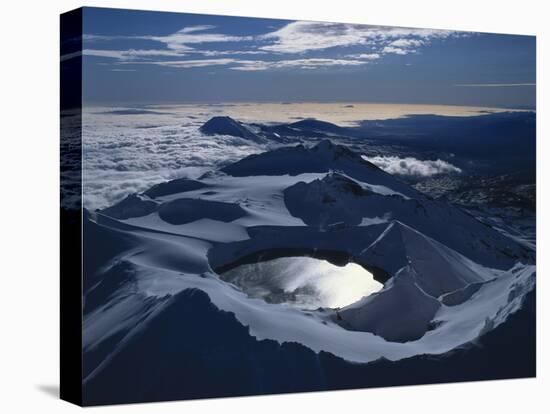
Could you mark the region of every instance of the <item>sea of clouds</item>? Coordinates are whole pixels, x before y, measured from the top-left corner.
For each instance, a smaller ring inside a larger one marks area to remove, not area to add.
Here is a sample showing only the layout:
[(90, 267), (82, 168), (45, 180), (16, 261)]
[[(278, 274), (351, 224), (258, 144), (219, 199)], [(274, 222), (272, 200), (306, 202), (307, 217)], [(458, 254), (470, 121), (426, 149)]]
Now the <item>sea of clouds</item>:
[(199, 127), (210, 118), (222, 112), (219, 108), (199, 105), (183, 112), (170, 113), (161, 111), (89, 108), (84, 113), (82, 118), (83, 162), (83, 201), (86, 208), (93, 210), (109, 206), (119, 201), (129, 194), (143, 191), (157, 183), (181, 177), (197, 178), (205, 172), (226, 163), (233, 162), (253, 153), (262, 152), (267, 148), (239, 138), (224, 136), (204, 136), (199, 131)]
[[(225, 136), (205, 136), (198, 129), (213, 116), (229, 114), (241, 119), (237, 114), (250, 108), (246, 106), (235, 108), (231, 105), (210, 105), (204, 104), (179, 107), (135, 108), (119, 108), (89, 107), (84, 110), (82, 116), (82, 179), (84, 207), (93, 210), (110, 206), (132, 193), (141, 192), (160, 182), (183, 177), (196, 178), (208, 171), (238, 160), (248, 155), (265, 151), (274, 145), (259, 144), (235, 137)], [(365, 158), (391, 174), (425, 177), (440, 174), (461, 172), (460, 168), (442, 160), (420, 160), (412, 157), (380, 156)], [(318, 118), (323, 119), (324, 112)]]

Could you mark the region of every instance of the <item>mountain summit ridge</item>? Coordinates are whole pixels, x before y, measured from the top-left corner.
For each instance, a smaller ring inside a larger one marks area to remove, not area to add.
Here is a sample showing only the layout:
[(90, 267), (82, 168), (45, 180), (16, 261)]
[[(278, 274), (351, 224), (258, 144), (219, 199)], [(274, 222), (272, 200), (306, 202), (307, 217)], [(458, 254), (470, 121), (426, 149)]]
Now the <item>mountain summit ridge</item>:
[(204, 134), (209, 135), (227, 135), (241, 138), (258, 143), (264, 143), (265, 139), (256, 134), (246, 125), (228, 116), (214, 116), (200, 127), (200, 131)]

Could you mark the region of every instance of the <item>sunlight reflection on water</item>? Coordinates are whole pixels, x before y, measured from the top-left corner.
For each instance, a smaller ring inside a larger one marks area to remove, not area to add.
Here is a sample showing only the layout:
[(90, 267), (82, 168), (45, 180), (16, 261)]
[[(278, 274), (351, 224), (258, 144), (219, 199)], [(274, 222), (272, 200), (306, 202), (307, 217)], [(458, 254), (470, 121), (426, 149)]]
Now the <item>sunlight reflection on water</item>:
[(272, 260), (250, 264), (241, 265), (222, 274), (221, 278), (238, 286), (250, 297), (260, 298), (270, 303), (286, 303), (291, 306), (303, 309), (316, 309), (320, 307), (337, 308), (346, 306), (381, 289), (383, 285), (375, 280), (370, 272), (355, 263), (349, 263), (344, 266), (336, 266), (327, 261), (308, 257), (285, 257)]

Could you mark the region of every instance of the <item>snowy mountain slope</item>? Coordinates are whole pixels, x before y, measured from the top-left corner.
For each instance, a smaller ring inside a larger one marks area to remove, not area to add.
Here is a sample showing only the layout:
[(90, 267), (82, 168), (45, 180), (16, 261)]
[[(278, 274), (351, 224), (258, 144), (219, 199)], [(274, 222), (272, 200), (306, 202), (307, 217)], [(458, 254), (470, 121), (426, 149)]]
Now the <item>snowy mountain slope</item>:
[[(520, 307), (522, 294), (516, 294), (510, 302), (510, 292), (528, 292), (532, 283), (533, 266), (517, 267), (518, 273), (500, 272), (498, 280), (483, 287), (471, 300), (482, 312), (471, 312), (458, 311), (465, 304), (448, 308), (444, 307), (433, 317), (444, 321), (439, 328), (429, 332), (418, 340), (401, 344), (387, 341), (369, 332), (348, 330), (331, 321), (334, 317), (334, 312), (305, 312), (279, 305), (272, 305), (258, 299), (250, 299), (239, 290), (221, 281), (211, 270), (201, 271), (206, 263), (201, 257), (208, 251), (208, 245), (185, 239), (145, 234), (140, 231), (135, 234), (149, 244), (143, 252), (130, 251), (127, 258), (118, 257), (117, 262), (128, 262), (134, 270), (136, 295), (142, 296), (140, 311), (134, 308), (132, 314), (145, 312), (150, 305), (145, 298), (168, 298), (188, 288), (197, 288), (206, 292), (218, 308), (235, 313), (238, 321), (250, 328), (250, 333), (258, 339), (270, 338), (282, 342), (298, 342), (318, 352), (323, 350), (353, 361), (367, 362), (383, 357), (394, 360), (422, 353), (439, 353), (448, 351), (456, 346), (473, 339), (487, 326), (487, 320), (494, 320), (501, 323), (506, 315)], [(103, 330), (105, 336), (95, 339), (93, 343), (104, 343), (119, 333), (126, 325), (123, 318), (128, 312), (121, 311), (110, 311), (109, 324), (111, 330)], [(157, 260), (159, 256), (169, 254), (167, 247), (171, 243), (187, 248), (173, 251), (180, 256), (184, 250), (193, 249), (198, 253), (182, 258), (178, 266), (164, 260)], [(119, 306), (124, 306), (116, 294), (108, 299), (105, 309), (115, 309)], [(145, 324), (139, 324), (126, 334), (134, 334), (147, 329)], [(116, 349), (116, 353), (123, 352), (124, 342)], [(395, 304), (397, 313), (401, 304)], [(158, 307), (158, 312), (162, 312), (163, 307)], [(393, 325), (397, 330), (400, 325)]]
[[(463, 346), (442, 355), (419, 355), (397, 361), (384, 359), (366, 364), (351, 363), (326, 352), (316, 353), (303, 345), (293, 342), (279, 344), (272, 340), (259, 341), (249, 335), (248, 328), (240, 324), (233, 313), (220, 311), (205, 292), (198, 289), (187, 289), (171, 297), (165, 308), (148, 321), (147, 328), (132, 336), (122, 352), (117, 353), (96, 375), (85, 382), (84, 397), (89, 404), (144, 402), (159, 398), (170, 399), (232, 396), (256, 394), (353, 388), (427, 384), (479, 380), (515, 378), (533, 377), (536, 367), (534, 302), (535, 292), (529, 293), (522, 309), (511, 315), (507, 321), (476, 340), (475, 345)], [(224, 339), (222, 353), (220, 347), (220, 336)], [(168, 344), (158, 339), (170, 337)], [(258, 364), (263, 367), (258, 373)]]
[[(165, 320), (167, 329), (178, 329), (177, 319), (163, 319), (174, 300), (184, 300), (186, 290), (197, 289), (207, 294), (216, 309), (232, 313), (256, 340), (270, 339), (279, 343), (298, 343), (316, 352), (324, 351), (350, 361), (367, 363), (382, 358), (394, 361), (420, 354), (442, 354), (475, 339), (502, 323), (522, 306), (524, 296), (534, 288), (534, 252), (510, 239), (449, 204), (434, 201), (374, 166), (349, 149), (324, 141), (313, 147), (300, 146), (278, 149), (244, 159), (192, 182), (172, 181), (130, 197), (111, 207), (86, 216), (86, 224), (98, 233), (96, 244), (123, 243), (101, 256), (85, 276), (90, 282), (85, 293), (85, 339), (86, 381), (91, 382), (126, 352), (154, 321)], [(352, 262), (362, 266), (385, 286), (382, 290), (342, 309), (302, 310), (282, 303), (274, 304), (247, 295), (245, 290), (223, 279), (223, 273), (242, 265), (292, 255), (323, 259), (340, 266)]]
[(158, 208), (158, 203), (152, 200), (147, 199), (147, 198), (137, 194), (132, 194), (113, 206), (107, 208), (103, 210), (103, 213), (111, 217), (119, 219), (126, 219), (134, 217), (139, 217), (147, 215), (157, 210)]
[(326, 173), (330, 171), (340, 171), (353, 178), (366, 183), (387, 187), (396, 192), (408, 197), (424, 197), (421, 193), (383, 171), (371, 163), (363, 159), (360, 154), (356, 153), (344, 146), (334, 144), (329, 140), (324, 140), (311, 147), (300, 145), (293, 147), (284, 147), (259, 154), (251, 155), (239, 161), (222, 168), (221, 171), (236, 177), (270, 175), (296, 175), (306, 173)]
[(528, 261), (532, 260), (532, 253), (519, 244), (450, 204), (420, 196), (415, 197), (410, 192), (407, 196), (394, 190), (402, 183), (393, 183), (385, 176), (385, 186), (372, 186), (372, 181), (359, 182), (341, 174), (332, 173), (320, 180), (315, 180), (309, 183), (301, 182), (285, 190), (285, 203), (291, 214), (302, 219), (306, 224), (324, 229), (333, 224), (358, 225), (366, 218), (383, 218), (387, 220), (397, 220), (450, 247), (480, 264), (503, 268), (509, 267), (519, 260)]
[(197, 190), (207, 187), (207, 185), (199, 181), (193, 180), (186, 178), (181, 178), (170, 181), (157, 184), (146, 190), (143, 194), (151, 198), (155, 198), (178, 193)]
[(365, 261), (381, 268), (394, 275), (402, 268), (407, 266), (415, 271), (415, 281), (423, 291), (434, 297), (438, 297), (444, 294), (463, 288), (470, 284), (490, 280), (495, 277), (483, 267), (471, 261), (459, 253), (399, 222), (392, 222), (378, 239), (361, 252), (360, 257)]
[(349, 306), (338, 312), (335, 318), (336, 322), (348, 329), (359, 331), (369, 332), (382, 337), (389, 341), (404, 342), (416, 340), (420, 338), (429, 330), (430, 324), (442, 304), (435, 298), (427, 294), (418, 286), (417, 279), (418, 274), (412, 266), (405, 266), (399, 270), (395, 276), (388, 282), (383, 290), (364, 298), (359, 302)]

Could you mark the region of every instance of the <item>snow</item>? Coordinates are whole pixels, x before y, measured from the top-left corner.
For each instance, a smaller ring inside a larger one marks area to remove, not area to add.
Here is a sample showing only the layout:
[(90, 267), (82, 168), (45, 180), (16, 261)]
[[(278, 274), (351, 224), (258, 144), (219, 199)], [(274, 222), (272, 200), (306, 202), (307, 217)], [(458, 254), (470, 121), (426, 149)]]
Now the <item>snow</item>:
[(245, 215), (245, 211), (238, 204), (207, 200), (185, 198), (181, 198), (162, 204), (159, 209), (158, 213), (161, 219), (171, 224), (177, 225), (189, 223), (204, 218), (226, 222), (231, 222)]
[(323, 178), (306, 183), (301, 182), (285, 189), (285, 204), (292, 215), (301, 219), (307, 224), (322, 229), (335, 223), (341, 223), (352, 226), (362, 223), (363, 219), (371, 219), (375, 217), (385, 217), (387, 221), (393, 220), (406, 223), (411, 227), (483, 265), (504, 268), (512, 266), (516, 260), (529, 260), (530, 250), (497, 232), (460, 210), (448, 204), (429, 199), (419, 195), (413, 199), (394, 194), (385, 194), (378, 192), (372, 192), (359, 185), (358, 181), (338, 173), (329, 173)]
[(420, 193), (383, 171), (370, 162), (366, 161), (358, 154), (341, 145), (336, 145), (328, 140), (324, 140), (310, 148), (300, 145), (293, 147), (284, 147), (260, 154), (252, 155), (221, 169), (226, 173), (235, 177), (266, 175), (296, 175), (306, 173), (313, 173), (337, 171), (342, 174), (367, 184), (373, 188), (380, 186), (406, 197), (423, 197)]
[[(403, 249), (404, 256), (400, 258), (397, 252), (381, 245), (387, 237), (392, 237), (387, 234), (376, 245), (378, 255), (391, 263), (400, 262), (403, 266), (407, 265), (415, 269), (417, 275), (415, 276), (416, 282), (422, 290), (434, 297), (462, 288), (472, 283), (486, 281), (493, 278), (494, 274), (485, 268), (476, 264), (460, 254), (433, 240), (399, 222), (395, 222), (391, 225), (390, 233), (399, 233)], [(379, 259), (375, 264), (383, 268), (388, 268), (388, 264)], [(372, 251), (370, 247), (364, 254), (367, 255)]]
[(394, 195), (409, 199), (382, 186), (371, 186), (367, 184), (361, 184), (343, 175), (336, 173), (331, 173), (321, 178), (308, 183), (300, 182), (285, 189), (284, 193), (286, 206), (293, 215), (302, 219), (305, 223), (323, 228), (330, 224), (341, 223), (348, 225), (356, 225), (361, 223), (365, 216), (370, 214), (369, 209), (372, 202), (371, 194), (386, 196)]
[(158, 207), (158, 203), (155, 202), (139, 195), (134, 194), (126, 197), (125, 199), (113, 206), (103, 210), (104, 213), (112, 217), (120, 219), (126, 219), (136, 217), (144, 216), (156, 211)]
[(390, 341), (405, 342), (421, 338), (427, 331), (430, 322), (441, 305), (438, 300), (424, 292), (418, 285), (416, 281), (418, 275), (414, 268), (408, 266), (401, 269), (386, 285), (382, 291), (346, 308), (339, 312), (341, 320), (340, 324), (349, 329), (371, 332)]
[(186, 224), (172, 225), (161, 219), (157, 213), (153, 213), (147, 216), (138, 218), (133, 218), (123, 221), (131, 225), (145, 229), (151, 229), (162, 232), (197, 238), (209, 241), (226, 243), (234, 241), (241, 241), (249, 238), (245, 228), (238, 224), (203, 218), (191, 222)]
[[(168, 180), (185, 177), (194, 179), (210, 169), (241, 159), (246, 156), (264, 151), (270, 147), (270, 143), (260, 143), (228, 135), (214, 135), (206, 136), (198, 129), (213, 116), (228, 115), (249, 127), (251, 123), (295, 122), (297, 113), (306, 118), (320, 119), (343, 126), (355, 126), (364, 120), (399, 118), (411, 114), (440, 114), (464, 116), (482, 115), (488, 110), (495, 112), (503, 111), (493, 108), (483, 108), (415, 105), (354, 104), (354, 108), (345, 108), (340, 104), (303, 103), (299, 104), (248, 103), (234, 104), (196, 104), (166, 105), (131, 108), (127, 107), (85, 107), (81, 117), (63, 116), (64, 130), (74, 131), (75, 144), (82, 140), (82, 154), (77, 151), (73, 161), (82, 159), (82, 176), (73, 177), (78, 183), (82, 178), (84, 207), (90, 210), (109, 207), (130, 194), (143, 191), (154, 185)], [(65, 167), (62, 174), (69, 180), (73, 170)], [(274, 138), (286, 138), (281, 133)], [(63, 161), (69, 161), (70, 157), (63, 157)]]
[(177, 179), (155, 185), (143, 193), (148, 197), (155, 198), (172, 194), (179, 193), (201, 189), (208, 186), (200, 181), (193, 180), (186, 178), (180, 178), (182, 179)]
[[(147, 329), (147, 319), (162, 311), (165, 301), (182, 290), (193, 288), (205, 291), (217, 308), (230, 312), (258, 339), (300, 343), (316, 352), (325, 351), (354, 362), (369, 362), (381, 358), (396, 360), (420, 354), (441, 354), (475, 339), (481, 334), (503, 323), (509, 315), (520, 308), (525, 294), (535, 287), (534, 252), (452, 206), (429, 199), (345, 149), (324, 141), (314, 148), (298, 147), (284, 148), (248, 158), (196, 179), (201, 185), (188, 185), (186, 181), (158, 186), (153, 200), (145, 191), (86, 218), (94, 226), (106, 228), (133, 239), (136, 245), (102, 265), (85, 297), (90, 308), (84, 315), (84, 350), (109, 349), (94, 372), (109, 362), (109, 355), (122, 350), (126, 340), (141, 329)], [(216, 270), (235, 264), (244, 266), (270, 251), (281, 255), (275, 259), (280, 279), (275, 285), (290, 293), (312, 287), (325, 306), (344, 307), (339, 310), (316, 310), (303, 301), (297, 305), (267, 303), (265, 294), (255, 295), (228, 281), (242, 276), (243, 269), (233, 266), (233, 277)], [(387, 275), (383, 289), (371, 295), (379, 285), (371, 279), (379, 277), (370, 267), (379, 269)], [(302, 256), (301, 261), (312, 268), (293, 268), (291, 257)]]
[[(387, 341), (383, 338), (368, 332), (350, 331), (327, 319), (325, 315), (302, 312), (291, 307), (267, 303), (261, 299), (250, 298), (238, 289), (230, 288), (213, 274), (209, 273), (204, 277), (185, 276), (173, 271), (157, 268), (155, 277), (166, 280), (161, 294), (174, 294), (188, 288), (197, 288), (205, 291), (216, 306), (221, 309), (232, 312), (241, 323), (250, 328), (250, 333), (259, 340), (264, 339), (273, 339), (279, 342), (296, 342), (301, 343), (317, 352), (327, 351), (353, 362), (370, 362), (382, 357), (392, 360), (397, 360), (419, 354), (436, 354), (443, 353), (474, 339), (491, 323), (496, 326), (521, 306), (521, 294), (510, 303), (507, 298), (514, 289), (522, 289), (528, 291), (533, 285), (534, 266), (520, 266), (520, 277), (510, 273), (503, 274), (497, 282), (486, 285), (466, 304), (452, 307), (442, 306), (433, 318), (443, 322), (437, 330), (427, 332), (421, 339), (404, 343)], [(118, 329), (120, 320), (111, 320), (113, 329)], [(151, 289), (148, 285), (146, 292)]]

